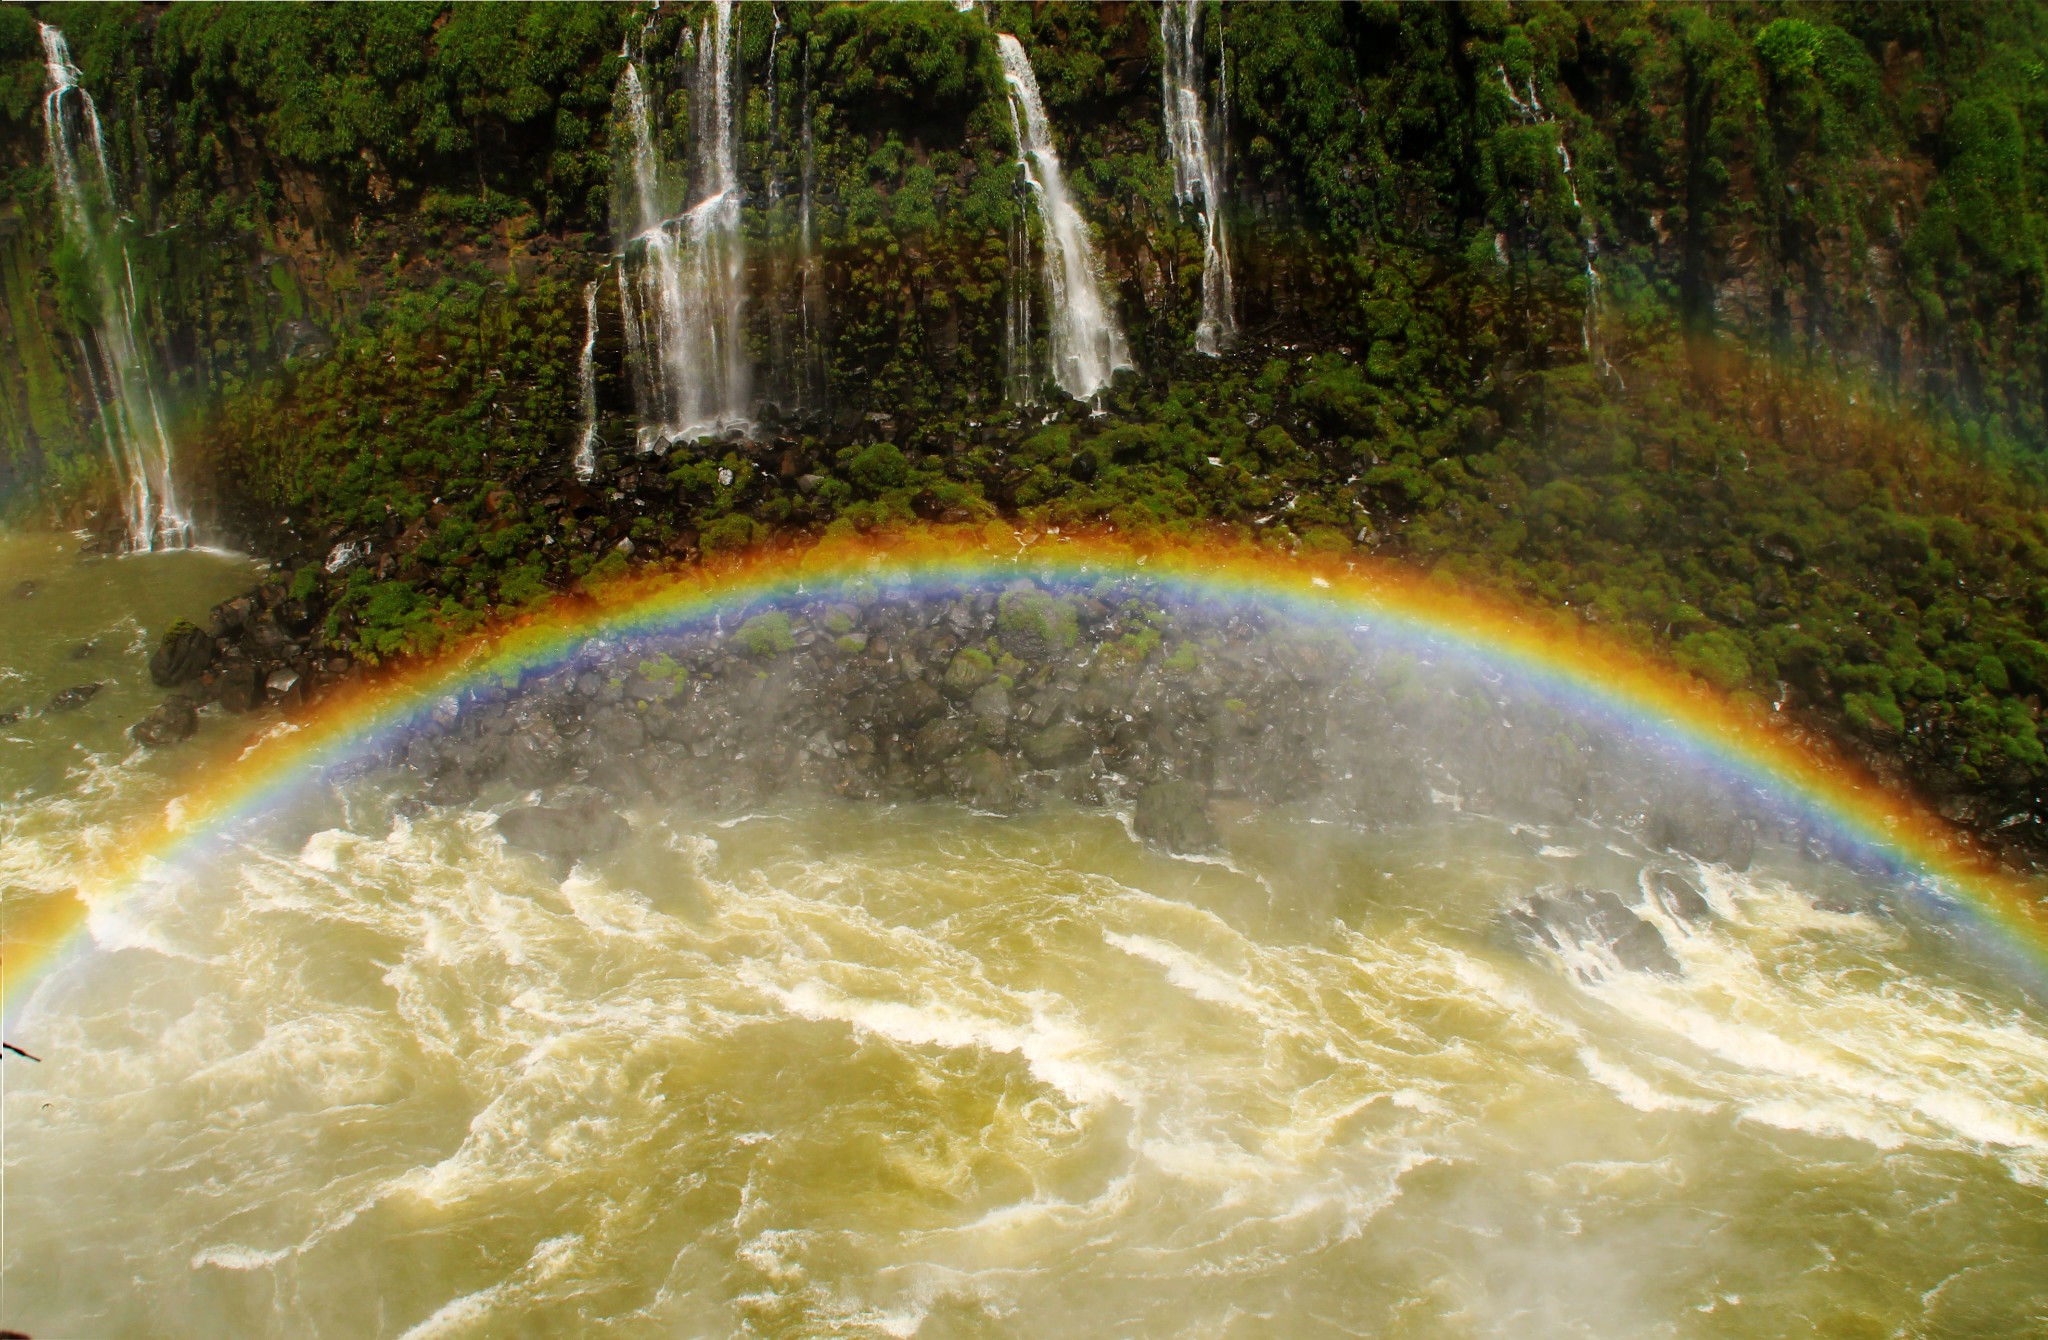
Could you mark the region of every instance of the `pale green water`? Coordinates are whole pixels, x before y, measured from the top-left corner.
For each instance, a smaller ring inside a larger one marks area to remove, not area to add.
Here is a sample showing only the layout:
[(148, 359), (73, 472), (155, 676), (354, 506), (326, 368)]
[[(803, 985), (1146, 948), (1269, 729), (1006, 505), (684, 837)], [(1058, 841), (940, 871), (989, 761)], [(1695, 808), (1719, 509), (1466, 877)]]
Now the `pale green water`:
[[(625, 850), (562, 877), (500, 845), (484, 812), (395, 816), (371, 782), (357, 782), (235, 853), (95, 922), (106, 950), (69, 967), (10, 1026), (46, 1063), (6, 1063), (5, 1323), (41, 1336), (1990, 1336), (2040, 1334), (2048, 1311), (2048, 1020), (1923, 931), (1813, 909), (1805, 893), (1846, 879), (1773, 853), (1749, 876), (1707, 880), (1719, 917), (1698, 928), (1659, 922), (1685, 972), (1675, 981), (1613, 971), (1589, 983), (1498, 930), (1501, 906), (1548, 880), (1631, 885), (1644, 862), (1624, 836), (1454, 818), (1401, 837), (1359, 835), (1273, 813), (1228, 826), (1229, 864), (1169, 859), (1133, 843), (1115, 816), (1059, 811), (1000, 821), (952, 810), (803, 803), (735, 821), (642, 809)], [(164, 803), (176, 769), (103, 757), (53, 794), (8, 805), (6, 898), (49, 896), (89, 824)], [(223, 737), (181, 754), (186, 768), (233, 745)]]

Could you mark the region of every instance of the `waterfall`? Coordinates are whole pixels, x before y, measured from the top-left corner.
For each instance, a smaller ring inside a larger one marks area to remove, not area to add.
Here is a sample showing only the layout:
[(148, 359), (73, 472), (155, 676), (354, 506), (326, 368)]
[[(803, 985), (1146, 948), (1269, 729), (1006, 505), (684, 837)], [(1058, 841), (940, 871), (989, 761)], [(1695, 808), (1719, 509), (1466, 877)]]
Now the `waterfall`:
[(1167, 144), (1173, 161), (1176, 201), (1183, 207), (1197, 210), (1203, 233), (1202, 314), (1193, 341), (1198, 352), (1218, 356), (1235, 337), (1234, 306), (1228, 256), (1222, 217), (1221, 171), (1207, 132), (1202, 102), (1203, 77), (1199, 38), (1200, 0), (1167, 0), (1160, 8), (1160, 28), (1164, 59), (1162, 66), (1162, 104)]
[(698, 62), (693, 93), (693, 180), (698, 202), (679, 213), (669, 213), (668, 190), (654, 142), (652, 107), (638, 67), (629, 59), (622, 81), (622, 97), (631, 132), (631, 170), (621, 214), (621, 303), (641, 420), (639, 447), (649, 451), (671, 439), (689, 439), (748, 424), (748, 369), (744, 344), (745, 256), (740, 228), (742, 192), (738, 178), (731, 0), (719, 0), (698, 41)]
[(103, 432), (120, 486), (128, 549), (138, 552), (189, 547), (194, 523), (177, 498), (171, 467), (172, 451), (155, 376), (144, 351), (132, 263), (118, 229), (119, 223), (99, 117), (58, 28), (40, 25), (49, 85), (44, 102), (46, 145), (67, 235), (89, 268), (99, 316), (92, 325), (93, 355), (86, 362)]
[(1089, 399), (1108, 385), (1115, 369), (1132, 367), (1123, 335), (1103, 297), (1099, 269), (1086, 224), (1069, 198), (1032, 67), (1021, 43), (1010, 33), (997, 34), (1019, 149), (1019, 164), (1036, 201), (1043, 232), (1043, 275), (1049, 301), (1048, 341), (1052, 376), (1062, 389), (1077, 399)]
[(575, 474), (586, 481), (596, 474), (596, 448), (599, 443), (595, 378), (595, 356), (598, 316), (598, 298), (602, 277), (590, 281), (585, 290), (586, 335), (579, 359), (579, 394), (581, 429), (573, 463)]
[(1541, 103), (1532, 78), (1526, 82), (1526, 99), (1517, 94), (1503, 65), (1496, 68), (1510, 105), (1525, 123), (1555, 126), (1558, 135), (1554, 148), (1568, 193), (1578, 217), (1577, 235), (1582, 249), (1583, 271), (1588, 290), (1582, 314), (1582, 348), (1599, 374), (1613, 378), (1617, 385), (1626, 385), (1605, 354), (1599, 326), (1600, 296), (1603, 281), (1596, 264), (1599, 253), (1598, 230), (1591, 224), (1576, 186), (1573, 160), (1556, 117)]

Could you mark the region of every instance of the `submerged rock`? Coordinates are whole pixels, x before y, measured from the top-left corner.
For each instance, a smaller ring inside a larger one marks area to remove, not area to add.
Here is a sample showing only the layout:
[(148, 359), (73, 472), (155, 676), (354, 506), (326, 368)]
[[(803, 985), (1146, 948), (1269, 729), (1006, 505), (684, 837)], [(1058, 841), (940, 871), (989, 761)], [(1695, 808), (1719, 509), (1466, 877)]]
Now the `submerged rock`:
[(598, 801), (573, 805), (521, 807), (506, 811), (496, 822), (496, 830), (508, 845), (561, 861), (570, 861), (607, 852), (621, 845), (631, 833), (624, 819)]
[(1606, 950), (1625, 969), (1674, 977), (1680, 975), (1680, 966), (1656, 928), (1630, 909), (1618, 895), (1609, 890), (1574, 887), (1560, 892), (1535, 894), (1505, 914), (1510, 924), (1527, 938), (1559, 952), (1570, 946)]
[(161, 747), (188, 739), (197, 729), (197, 707), (191, 698), (181, 694), (171, 694), (148, 716), (131, 728), (131, 736), (137, 743), (147, 747)]
[(1133, 825), (1138, 836), (1176, 853), (1189, 854), (1210, 851), (1217, 845), (1218, 836), (1208, 812), (1206, 790), (1193, 782), (1170, 781), (1147, 786), (1137, 797)]
[(1737, 871), (1746, 870), (1753, 860), (1756, 838), (1754, 825), (1723, 803), (1704, 795), (1668, 803), (1651, 813), (1645, 834), (1652, 845), (1693, 857), (1708, 864), (1720, 864)]
[(83, 708), (104, 686), (96, 682), (69, 687), (60, 691), (52, 697), (47, 706), (47, 710), (53, 712), (67, 712)]
[(1650, 875), (1647, 882), (1652, 893), (1663, 907), (1672, 915), (1688, 921), (1701, 921), (1712, 915), (1712, 909), (1702, 892), (1692, 880), (1677, 871), (1657, 870)]

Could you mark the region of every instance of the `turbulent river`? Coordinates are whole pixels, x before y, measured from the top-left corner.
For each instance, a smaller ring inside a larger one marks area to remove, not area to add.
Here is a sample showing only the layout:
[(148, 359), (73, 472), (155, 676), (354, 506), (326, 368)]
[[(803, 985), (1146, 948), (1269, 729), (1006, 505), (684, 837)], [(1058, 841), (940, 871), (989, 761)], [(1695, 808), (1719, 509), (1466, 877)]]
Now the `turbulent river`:
[[(421, 805), (372, 772), (275, 816), (218, 860), (92, 915), (90, 941), (8, 1018), (9, 1036), (43, 1061), (5, 1060), (4, 1324), (41, 1336), (1982, 1336), (2039, 1334), (2048, 1314), (2048, 1012), (1958, 942), (1859, 897), (1856, 876), (1767, 841), (1745, 873), (1657, 857), (1623, 827), (1513, 823), (1439, 803), (1424, 822), (1374, 833), (1281, 807), (1224, 814), (1222, 854), (1177, 858), (1134, 839), (1126, 812), (1051, 804), (1005, 819), (950, 805), (789, 799), (744, 813), (648, 801), (625, 809), (631, 837), (608, 854), (562, 867), (506, 847), (488, 793), (470, 806)], [(0, 880), (10, 914), (71, 896), (71, 872), (271, 725), (205, 712), (195, 741), (148, 755), (121, 734), (156, 701), (141, 664), (161, 626), (247, 585), (245, 566), (199, 552), (81, 563), (53, 540), (0, 536), (0, 708), (37, 708), (0, 731)], [(1518, 897), (1552, 884), (1625, 890), (1679, 968), (1656, 974), (1517, 938), (1502, 915)], [(1646, 891), (1666, 866), (1690, 879), (1710, 911), (1686, 919)], [(97, 679), (107, 686), (76, 711), (41, 710), (58, 690)]]

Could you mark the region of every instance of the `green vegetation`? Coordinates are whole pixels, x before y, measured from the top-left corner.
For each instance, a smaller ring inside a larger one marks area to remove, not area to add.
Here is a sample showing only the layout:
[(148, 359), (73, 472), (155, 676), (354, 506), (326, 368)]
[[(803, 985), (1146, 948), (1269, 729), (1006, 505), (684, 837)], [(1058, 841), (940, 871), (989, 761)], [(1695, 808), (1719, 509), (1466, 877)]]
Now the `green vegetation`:
[[(421, 651), (493, 615), (655, 561), (714, 558), (787, 537), (988, 521), (1173, 534), (1215, 530), (1277, 549), (1392, 555), (1598, 623), (1722, 688), (1801, 709), (1855, 743), (2002, 813), (2028, 806), (2047, 768), (2037, 725), (2048, 669), (2048, 543), (2038, 490), (2047, 439), (2048, 10), (2040, 4), (1223, 6), (1204, 14), (1209, 70), (1230, 56), (1230, 233), (1246, 343), (1222, 361), (1192, 355), (1202, 241), (1174, 199), (1158, 121), (1157, 12), (1144, 5), (792, 5), (738, 10), (752, 359), (767, 414), (759, 441), (690, 443), (636, 457), (613, 284), (602, 289), (599, 479), (570, 480), (584, 286), (608, 259), (620, 44), (640, 52), (664, 154), (687, 162), (699, 98), (689, 76), (705, 6), (354, 7), (49, 5), (103, 111), (149, 332), (170, 355), (184, 432), (258, 541), (295, 563), (294, 593), (322, 603), (330, 637), (372, 659)], [(107, 487), (80, 353), (93, 305), (42, 165), (41, 51), (28, 10), (0, 7), (0, 489), (82, 508)], [(1029, 51), (1140, 368), (1105, 395), (1101, 413), (1010, 403), (1004, 333), (1013, 288), (1037, 282), (993, 32), (1014, 32)], [(1072, 609), (1039, 594), (1005, 596), (999, 642), (1077, 639)], [(320, 564), (345, 539), (369, 554), (329, 579)], [(1165, 654), (1136, 634), (1104, 655)]]
[(733, 633), (733, 641), (750, 655), (759, 659), (792, 651), (795, 644), (790, 620), (787, 615), (779, 611), (770, 611), (750, 617)]

